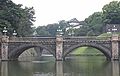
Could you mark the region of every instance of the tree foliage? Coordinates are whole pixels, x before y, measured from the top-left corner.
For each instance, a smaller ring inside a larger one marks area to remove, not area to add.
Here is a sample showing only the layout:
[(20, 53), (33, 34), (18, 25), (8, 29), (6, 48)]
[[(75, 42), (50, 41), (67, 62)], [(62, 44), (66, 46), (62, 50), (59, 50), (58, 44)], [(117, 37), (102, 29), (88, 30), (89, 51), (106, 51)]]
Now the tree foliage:
[(61, 21), (58, 22), (60, 23), (49, 24), (46, 26), (40, 26), (36, 28), (36, 33), (37, 31), (38, 36), (56, 36), (57, 32), (57, 31), (59, 28), (60, 26), (60, 28), (65, 35), (66, 33), (66, 28), (68, 24), (67, 24), (65, 20), (61, 20)]
[(50, 34), (47, 30), (47, 27), (45, 26), (40, 26), (36, 28), (37, 37), (38, 36), (50, 36)]
[(120, 24), (120, 1), (114, 1), (110, 2), (110, 3), (105, 5), (102, 9), (103, 11), (103, 13), (104, 17), (103, 15), (104, 19), (104, 22), (110, 24)]
[[(85, 20), (85, 24), (83, 25), (87, 25), (85, 26), (89, 27), (89, 31), (88, 29), (86, 35), (99, 35), (101, 33), (102, 33), (103, 20), (103, 16), (102, 12), (96, 12), (94, 13), (87, 18)], [(91, 33), (91, 32), (95, 32), (92, 34)]]
[(30, 8), (25, 7), (27, 8), (22, 8), (22, 5), (20, 4), (16, 4), (14, 3), (10, 0), (0, 0), (0, 31), (2, 32), (3, 27), (7, 27), (8, 31), (8, 35), (10, 35), (11, 37), (13, 30), (16, 30), (19, 36), (28, 36), (32, 35), (33, 31), (31, 26), (32, 26), (34, 21), (35, 21), (33, 16), (34, 16), (35, 13), (33, 8), (34, 7)]
[(84, 31), (84, 35), (99, 35), (103, 33), (103, 29), (106, 24), (120, 24), (120, 1), (113, 1), (108, 4), (104, 5), (101, 12), (96, 12), (94, 13), (84, 20), (85, 22), (84, 26), (86, 26), (90, 29), (86, 30), (86, 28), (82, 28), (79, 30), (83, 30), (83, 29), (87, 31)]

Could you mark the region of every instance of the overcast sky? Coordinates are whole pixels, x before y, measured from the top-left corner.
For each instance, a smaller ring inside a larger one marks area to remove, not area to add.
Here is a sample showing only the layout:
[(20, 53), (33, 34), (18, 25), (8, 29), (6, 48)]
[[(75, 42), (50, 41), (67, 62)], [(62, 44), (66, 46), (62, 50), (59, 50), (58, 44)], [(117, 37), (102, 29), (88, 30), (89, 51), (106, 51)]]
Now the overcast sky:
[[(80, 21), (85, 19), (86, 18), (90, 15), (94, 13), (95, 12), (101, 11), (103, 6), (106, 4), (107, 4), (112, 1), (114, 1), (112, 0), (12, 0), (14, 3), (19, 4), (23, 4), (24, 6), (31, 7), (33, 6), (35, 10), (36, 23), (35, 21), (34, 25), (36, 26), (40, 26), (49, 24), (56, 23), (61, 20), (67, 20), (65, 21), (72, 19), (72, 18), (76, 18)], [(120, 0), (114, 0), (115, 1), (120, 1)]]

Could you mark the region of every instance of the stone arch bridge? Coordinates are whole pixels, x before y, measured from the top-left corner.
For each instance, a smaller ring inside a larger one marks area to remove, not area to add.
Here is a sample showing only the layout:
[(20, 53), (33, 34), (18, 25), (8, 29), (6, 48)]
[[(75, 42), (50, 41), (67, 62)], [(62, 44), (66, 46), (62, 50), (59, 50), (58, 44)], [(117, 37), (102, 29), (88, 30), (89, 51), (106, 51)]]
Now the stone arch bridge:
[(98, 49), (105, 55), (107, 59), (112, 60), (118, 60), (119, 58), (119, 49), (120, 39), (118, 35), (114, 35), (111, 37), (104, 37), (106, 38), (100, 37), (64, 37), (60, 36), (52, 37), (12, 37), (4, 36), (0, 38), (0, 45), (1, 49), (0, 58), (2, 60), (14, 60), (18, 58), (20, 54), (21, 54), (27, 49), (34, 47), (39, 47), (47, 49), (56, 59), (57, 60), (63, 60), (67, 55), (68, 54), (74, 50), (72, 49), (75, 49), (79, 47), (86, 46), (94, 47), (94, 48)]

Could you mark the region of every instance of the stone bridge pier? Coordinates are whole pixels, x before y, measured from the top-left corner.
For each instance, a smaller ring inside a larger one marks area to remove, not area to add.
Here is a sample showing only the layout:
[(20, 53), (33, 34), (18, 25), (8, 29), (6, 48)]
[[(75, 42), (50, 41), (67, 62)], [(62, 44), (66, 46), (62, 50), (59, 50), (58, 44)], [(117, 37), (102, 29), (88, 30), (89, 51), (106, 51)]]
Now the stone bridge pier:
[(119, 36), (117, 34), (113, 34), (112, 37), (112, 56), (111, 60), (119, 60), (119, 42), (118, 39), (119, 41)]
[(63, 38), (61, 36), (57, 36), (56, 39), (56, 60), (63, 60)]
[(8, 47), (9, 37), (5, 35), (5, 36), (2, 37), (1, 44), (1, 60), (8, 60)]

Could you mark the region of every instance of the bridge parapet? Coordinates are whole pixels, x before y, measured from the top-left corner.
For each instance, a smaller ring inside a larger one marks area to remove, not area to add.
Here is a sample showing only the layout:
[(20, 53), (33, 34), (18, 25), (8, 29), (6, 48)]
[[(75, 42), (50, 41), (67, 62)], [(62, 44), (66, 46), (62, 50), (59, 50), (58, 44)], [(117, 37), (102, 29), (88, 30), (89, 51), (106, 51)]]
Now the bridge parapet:
[[(10, 37), (9, 40), (9, 42), (36, 42), (47, 41), (51, 42), (49, 41), (53, 42), (51, 41), (56, 41), (56, 37)], [(104, 37), (90, 36), (84, 36), (76, 37), (78, 36), (74, 37), (63, 37), (63, 40), (66, 41), (66, 40), (69, 41), (102, 41), (111, 40), (112, 37)], [(119, 38), (120, 40), (120, 37)]]
[(55, 42), (56, 38), (54, 37), (10, 37), (9, 40), (9, 42)]
[(66, 41), (110, 41), (111, 39), (111, 37), (106, 37), (102, 36), (104, 37), (91, 36), (81, 36), (79, 37), (64, 37), (63, 39)]

